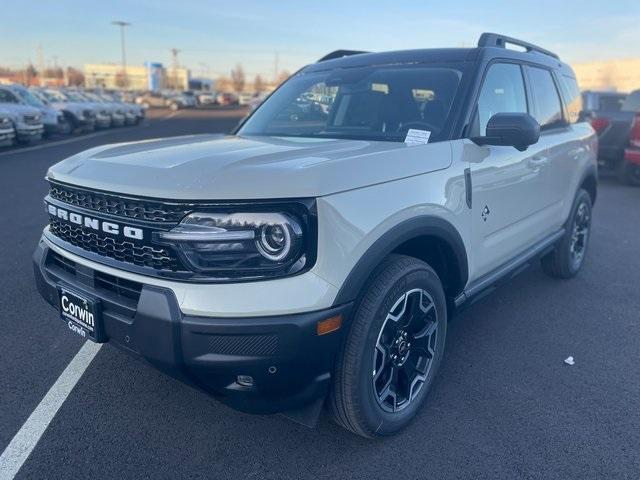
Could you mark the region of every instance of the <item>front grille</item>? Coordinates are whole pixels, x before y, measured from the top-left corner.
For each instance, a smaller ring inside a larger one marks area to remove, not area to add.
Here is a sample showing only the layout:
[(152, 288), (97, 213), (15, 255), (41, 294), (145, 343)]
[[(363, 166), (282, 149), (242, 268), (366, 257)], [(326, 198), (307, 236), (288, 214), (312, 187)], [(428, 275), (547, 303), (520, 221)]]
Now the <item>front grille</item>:
[(131, 281), (110, 275), (88, 268), (80, 268), (72, 261), (49, 249), (45, 262), (45, 269), (48, 276), (57, 283), (65, 283), (80, 288), (85, 288), (100, 297), (103, 314), (108, 317), (125, 318), (134, 318), (143, 287), (141, 283)]
[(142, 284), (117, 277), (101, 272), (95, 270), (94, 275), (95, 288), (111, 292), (117, 295), (117, 296), (127, 298), (136, 302), (139, 300), (142, 288)]
[(25, 115), (24, 118), (24, 122), (29, 125), (37, 125), (41, 123), (39, 117), (36, 115)]
[(192, 210), (188, 205), (180, 204), (165, 204), (161, 202), (136, 199), (103, 193), (74, 188), (50, 182), (49, 194), (52, 198), (68, 204), (103, 213), (122, 217), (155, 222), (177, 223)]
[(149, 267), (157, 270), (174, 271), (179, 271), (179, 261), (173, 252), (163, 248), (140, 244), (132, 241), (105, 236), (100, 233), (84, 227), (60, 221), (56, 218), (50, 217), (50, 230), (52, 234), (64, 241), (90, 252), (124, 262), (143, 267)]

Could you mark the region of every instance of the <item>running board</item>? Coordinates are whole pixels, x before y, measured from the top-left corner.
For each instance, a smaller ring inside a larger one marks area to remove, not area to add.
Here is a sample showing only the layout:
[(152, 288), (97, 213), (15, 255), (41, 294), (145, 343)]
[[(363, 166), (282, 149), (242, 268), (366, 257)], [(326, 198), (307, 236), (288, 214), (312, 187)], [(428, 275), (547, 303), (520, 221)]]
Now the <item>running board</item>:
[(455, 298), (454, 302), (456, 309), (460, 309), (463, 305), (468, 306), (487, 295), (497, 288), (501, 284), (507, 282), (528, 268), (533, 260), (539, 259), (554, 249), (555, 245), (562, 237), (565, 233), (565, 227), (558, 231), (495, 270), (485, 275), (476, 281), (469, 285), (469, 287)]

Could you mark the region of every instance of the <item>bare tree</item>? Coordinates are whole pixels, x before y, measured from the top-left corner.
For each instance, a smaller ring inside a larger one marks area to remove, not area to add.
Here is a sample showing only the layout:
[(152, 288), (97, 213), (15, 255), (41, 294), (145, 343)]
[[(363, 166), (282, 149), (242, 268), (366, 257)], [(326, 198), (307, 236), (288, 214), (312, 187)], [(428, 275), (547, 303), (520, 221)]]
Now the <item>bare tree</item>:
[(265, 86), (264, 82), (261, 76), (259, 74), (255, 76), (254, 81), (254, 92), (258, 94), (259, 94), (264, 90)]
[(233, 86), (235, 92), (240, 93), (243, 91), (245, 84), (245, 74), (243, 68), (241, 64), (237, 64), (235, 69), (231, 70), (231, 78)]
[(126, 88), (128, 85), (128, 79), (124, 73), (124, 71), (122, 71), (117, 73), (115, 79), (115, 83), (118, 88)]
[(226, 76), (222, 76), (218, 78), (217, 77), (215, 84), (216, 90), (221, 91), (228, 91), (232, 89), (233, 88), (232, 79)]
[(85, 76), (81, 71), (76, 69), (72, 67), (67, 67), (67, 81), (69, 86), (84, 86), (85, 80)]
[(38, 75), (38, 72), (32, 64), (29, 64), (24, 71), (24, 76), (25, 82), (23, 82), (27, 85), (31, 85), (34, 80)]
[(55, 68), (47, 68), (43, 71), (41, 76), (44, 78), (50, 78), (61, 79), (64, 77), (64, 73), (62, 69), (63, 68), (57, 67)]

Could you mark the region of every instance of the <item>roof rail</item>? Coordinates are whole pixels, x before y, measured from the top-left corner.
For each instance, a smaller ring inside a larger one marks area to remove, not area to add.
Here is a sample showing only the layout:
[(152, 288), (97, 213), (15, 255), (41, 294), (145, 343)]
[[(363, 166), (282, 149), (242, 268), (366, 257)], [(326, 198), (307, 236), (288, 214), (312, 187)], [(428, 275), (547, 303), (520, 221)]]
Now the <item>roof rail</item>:
[(319, 62), (317, 63), (347, 56), (356, 55), (366, 53), (370, 53), (365, 51), (343, 50), (336, 50), (326, 55), (317, 61)]
[(517, 45), (523, 48), (528, 52), (532, 52), (533, 51), (559, 59), (558, 55), (550, 51), (530, 43), (500, 34), (485, 32), (480, 37), (478, 43), (478, 47), (493, 47), (506, 48), (507, 44)]

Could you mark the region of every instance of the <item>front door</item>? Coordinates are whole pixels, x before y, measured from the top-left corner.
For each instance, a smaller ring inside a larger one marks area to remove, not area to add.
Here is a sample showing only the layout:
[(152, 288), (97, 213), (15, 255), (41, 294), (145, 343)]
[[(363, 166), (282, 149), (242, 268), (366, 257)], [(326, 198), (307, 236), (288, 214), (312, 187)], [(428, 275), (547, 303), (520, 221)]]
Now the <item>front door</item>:
[[(545, 227), (545, 197), (544, 181), (545, 171), (548, 167), (548, 150), (539, 144), (530, 146), (526, 151), (521, 152), (512, 147), (498, 146), (478, 146), (470, 142), (466, 147), (470, 164), (472, 191), (472, 228), (473, 248), (471, 265), (473, 278), (477, 278), (491, 271), (510, 260), (542, 238)], [(529, 109), (522, 66), (510, 63), (493, 63), (487, 71), (479, 97), (471, 134), (485, 136), (487, 122), (494, 114), (515, 112), (528, 113)]]

